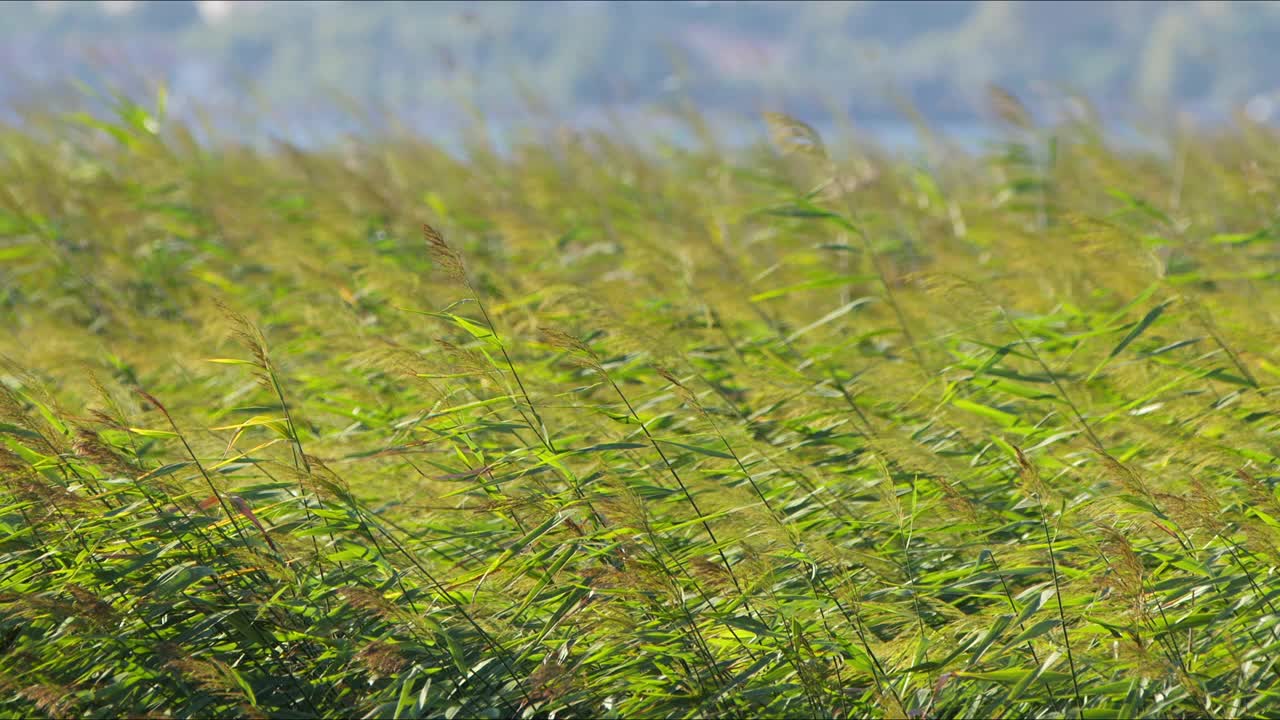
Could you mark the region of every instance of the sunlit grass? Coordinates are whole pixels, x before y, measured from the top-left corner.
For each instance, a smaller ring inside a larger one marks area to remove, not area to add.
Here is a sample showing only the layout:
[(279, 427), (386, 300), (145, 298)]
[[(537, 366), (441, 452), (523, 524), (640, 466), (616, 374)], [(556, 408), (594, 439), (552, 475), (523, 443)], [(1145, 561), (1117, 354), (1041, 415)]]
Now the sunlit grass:
[(868, 147), (829, 147), (808, 127), (782, 114), (767, 117), (760, 146), (724, 154), (696, 149), (641, 150), (621, 135), (565, 135), (501, 155), (475, 145), (463, 159), (417, 138), (387, 138), (332, 151), (209, 149), (152, 110), (126, 103), (112, 120), (69, 118), (0, 133), (0, 475), (3, 479), (0, 599), (0, 708), (10, 716), (555, 717), (1253, 717), (1274, 714), (1280, 628), (1277, 382), (1280, 298), (1275, 197), (1280, 164), (1275, 132), (1254, 126), (1172, 137), (1165, 155), (1110, 149), (1093, 126), (1034, 127), (1011, 97), (998, 97), (1008, 140), (977, 155), (951, 151), (927, 169)]

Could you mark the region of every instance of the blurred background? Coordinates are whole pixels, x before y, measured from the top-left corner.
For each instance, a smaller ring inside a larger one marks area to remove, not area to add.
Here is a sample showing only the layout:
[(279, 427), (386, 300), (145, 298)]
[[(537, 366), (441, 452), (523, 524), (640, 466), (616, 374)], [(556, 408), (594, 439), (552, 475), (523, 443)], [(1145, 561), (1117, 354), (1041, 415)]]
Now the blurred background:
[(977, 135), (986, 121), (986, 87), (993, 84), (1012, 91), (1038, 112), (1094, 112), (1110, 125), (1161, 123), (1173, 111), (1202, 123), (1222, 123), (1243, 112), (1255, 122), (1272, 122), (1280, 110), (1280, 3), (1272, 2), (775, 2), (276, 2), (212, 0), (112, 1), (90, 2), (6, 2), (0, 5), (0, 106), (11, 122), (21, 107), (86, 103), (85, 87), (118, 89), (146, 97), (163, 83), (171, 115), (205, 111), (205, 119), (223, 133), (287, 133), (300, 142), (369, 129), (394, 115), (415, 131), (446, 137), (474, 127), (477, 113), (499, 134), (546, 120), (578, 126), (630, 121), (652, 130), (651, 111), (693, 107), (711, 117), (749, 118), (763, 108), (783, 110), (822, 127), (844, 116), (889, 144), (912, 134), (912, 115), (951, 135)]

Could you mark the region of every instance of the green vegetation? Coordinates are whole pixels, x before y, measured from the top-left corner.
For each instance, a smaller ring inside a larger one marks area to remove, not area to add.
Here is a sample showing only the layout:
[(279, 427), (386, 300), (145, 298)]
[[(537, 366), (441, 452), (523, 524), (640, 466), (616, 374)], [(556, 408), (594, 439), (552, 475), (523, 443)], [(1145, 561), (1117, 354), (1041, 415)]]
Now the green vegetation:
[(389, 136), (330, 150), (204, 148), (157, 110), (121, 102), (115, 118), (64, 117), (0, 131), (0, 711), (4, 716), (303, 717), (1260, 717), (1279, 713), (1280, 610), (1277, 386), (1280, 294), (1276, 207), (1280, 154), (1275, 131), (1245, 124), (1219, 135), (1173, 135), (1166, 155), (1112, 151), (1092, 125), (1032, 127), (1014, 98), (996, 95), (1006, 141), (976, 156), (936, 143), (927, 168), (855, 143), (829, 148), (797, 119), (767, 115), (768, 142), (734, 153), (715, 150), (716, 129), (687, 118), (702, 146), (640, 150), (626, 136), (566, 134), (501, 155), (475, 142), (460, 159), (419, 138)]

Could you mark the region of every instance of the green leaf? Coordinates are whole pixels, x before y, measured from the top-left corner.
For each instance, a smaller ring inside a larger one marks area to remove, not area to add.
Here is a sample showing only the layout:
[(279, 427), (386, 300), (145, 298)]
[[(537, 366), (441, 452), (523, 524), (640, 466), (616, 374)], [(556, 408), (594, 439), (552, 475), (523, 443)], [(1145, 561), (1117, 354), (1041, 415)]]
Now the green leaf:
[(733, 456), (728, 453), (714, 449), (682, 443), (674, 441), (662, 439), (656, 441), (665, 445), (670, 445), (693, 452), (714, 457), (726, 459), (733, 459)]
[(187, 467), (194, 466), (194, 461), (180, 461), (168, 464), (154, 470), (139, 478), (141, 480), (147, 480), (167, 476)]
[(129, 432), (145, 437), (166, 438), (178, 437), (177, 433), (170, 431), (150, 429), (134, 428), (128, 428)]
[(1032, 596), (1023, 608), (1015, 621), (1017, 625), (1021, 626), (1037, 612), (1042, 607), (1044, 602), (1054, 593), (1054, 589), (1046, 589), (1040, 593)]
[(1049, 633), (1061, 623), (1056, 619), (1047, 619), (1039, 622), (1022, 632), (1015, 638), (1007, 643), (1008, 646), (1019, 644), (1042, 636)]
[(41, 440), (40, 434), (25, 428), (13, 424), (0, 422), (0, 433), (8, 434), (13, 436), (22, 437), (33, 440)]
[[(506, 549), (492, 562), (482, 575), (482, 580), (492, 573), (543, 535), (562, 522), (564, 517), (561, 513), (557, 512)], [(477, 583), (476, 592), (478, 592), (480, 583)]]
[(874, 280), (877, 276), (863, 275), (831, 275), (760, 293), (749, 297), (750, 302), (760, 302), (781, 297), (801, 291), (834, 286), (850, 285), (862, 282), (868, 282)]
[(1167, 301), (1158, 305), (1146, 314), (1112, 350), (1106, 359), (1098, 364), (1086, 379), (1086, 381), (1091, 380), (1103, 369), (1108, 362), (1119, 354), (1158, 319), (1172, 301)]
[(566, 454), (584, 454), (598, 452), (604, 452), (614, 450), (618, 450), (635, 449), (647, 447), (646, 443), (626, 442), (614, 442), (610, 443), (603, 443), (586, 447), (566, 451)]
[(0, 263), (16, 260), (36, 253), (37, 247), (30, 245), (15, 245), (12, 246), (0, 248)]
[(198, 581), (216, 574), (215, 569), (205, 566), (195, 566), (187, 564), (179, 564), (171, 567), (160, 574), (153, 584), (158, 594), (163, 596), (176, 595)]
[(1019, 418), (1015, 415), (984, 405), (972, 402), (961, 398), (951, 400), (951, 404), (959, 409), (974, 413), (993, 420), (1001, 425), (1005, 427), (1011, 427), (1018, 424)]
[(401, 688), (394, 712), (393, 717), (397, 720), (403, 716), (408, 709), (414, 705), (413, 690), (418, 672), (418, 668), (415, 666), (405, 673), (401, 679)]
[(1043, 679), (1051, 683), (1070, 681), (1071, 677), (1068, 673), (1047, 671), (1036, 677), (1036, 669), (1013, 668), (1007, 669), (983, 672), (958, 671), (956, 675), (968, 678), (1003, 684), (1015, 685), (1029, 679)]
[(517, 664), (523, 662), (536, 647), (538, 647), (567, 614), (571, 610), (585, 597), (591, 592), (586, 587), (576, 586), (565, 593), (565, 598), (548, 620), (537, 638), (533, 640), (517, 660)]
[(242, 674), (229, 664), (224, 664), (221, 668), (229, 675), (244, 692), (249, 700), (251, 706), (258, 707), (258, 702), (252, 687)]
[(996, 618), (987, 632), (974, 648), (969, 659), (969, 665), (971, 666), (979, 662), (982, 656), (990, 647), (1003, 633), (1010, 624), (1013, 619), (1013, 615), (1003, 614)]
[(850, 302), (828, 313), (817, 320), (807, 325), (796, 331), (787, 337), (787, 342), (793, 342), (800, 337), (822, 326), (847, 314), (858, 307), (876, 300), (874, 297), (861, 297)]

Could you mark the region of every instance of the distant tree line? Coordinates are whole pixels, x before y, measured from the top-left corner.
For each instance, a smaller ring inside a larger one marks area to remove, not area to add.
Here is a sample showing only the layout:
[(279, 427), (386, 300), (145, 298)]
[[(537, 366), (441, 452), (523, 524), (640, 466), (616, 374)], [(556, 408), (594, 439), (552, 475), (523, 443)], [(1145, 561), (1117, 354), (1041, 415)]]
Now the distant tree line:
[(355, 101), (410, 110), (468, 103), (496, 112), (538, 105), (553, 113), (608, 104), (645, 104), (690, 97), (701, 106), (748, 112), (763, 102), (810, 109), (825, 103), (870, 118), (896, 113), (901, 100), (940, 120), (971, 117), (989, 83), (1031, 96), (1075, 91), (1108, 108), (1177, 105), (1221, 114), (1252, 99), (1259, 108), (1279, 90), (1280, 3), (1157, 2), (1125, 3), (1035, 2), (623, 2), (239, 2), (219, 21), (194, 2), (173, 1), (106, 6), (99, 3), (6, 3), (0, 6), (0, 63), (15, 71), (0, 77), (0, 92), (9, 95), (67, 77), (94, 78), (107, 69), (136, 68), (166, 80), (174, 96), (214, 101), (236, 97), (246, 85), (280, 106), (294, 106), (339, 92)]

